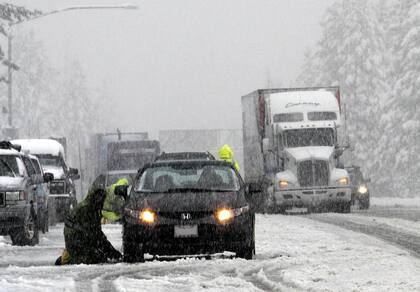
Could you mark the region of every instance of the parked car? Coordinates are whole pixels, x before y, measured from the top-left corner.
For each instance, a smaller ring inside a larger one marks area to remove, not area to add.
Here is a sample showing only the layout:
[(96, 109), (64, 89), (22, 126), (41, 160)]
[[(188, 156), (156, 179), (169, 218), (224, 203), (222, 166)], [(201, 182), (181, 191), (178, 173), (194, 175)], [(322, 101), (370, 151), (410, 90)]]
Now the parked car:
[(346, 167), (350, 177), (351, 193), (351, 199), (352, 205), (358, 205), (360, 209), (368, 209), (370, 206), (370, 193), (368, 185), (371, 179), (365, 179), (361, 170), (359, 166), (353, 166), (349, 167)]
[(34, 157), (20, 152), (20, 148), (7, 141), (0, 142), (0, 143), (0, 235), (10, 235), (13, 245), (36, 245), (39, 241), (39, 228), (45, 231), (45, 227), (48, 217), (45, 217), (45, 212), (48, 212), (48, 195), (44, 188), (44, 184), (52, 180), (53, 176), (50, 172), (43, 174), (37, 170), (35, 163)]
[(214, 156), (209, 152), (162, 152), (162, 154), (157, 157), (155, 161), (162, 161), (181, 160), (216, 160)]
[[(49, 230), (49, 191), (48, 182), (45, 182), (43, 170), (39, 161), (37, 157), (32, 155), (27, 155), (30, 160), (31, 165), (24, 156), (23, 160), (27, 169), (29, 174), (36, 183), (34, 186), (35, 195), (37, 202), (38, 210), (37, 214), (38, 224), (39, 229), (44, 233)], [(49, 173), (50, 180), (53, 180), (53, 175)]]
[(145, 252), (152, 255), (181, 255), (212, 254), (226, 251), (235, 252), (237, 257), (251, 259), (255, 253), (255, 213), (251, 210), (249, 202), (252, 198), (252, 194), (245, 185), (242, 179), (231, 164), (222, 161), (208, 160), (193, 160), (189, 161), (159, 161), (145, 167), (140, 171), (135, 180), (128, 197), (126, 186), (116, 187), (116, 194), (126, 198), (126, 204), (124, 209), (123, 232), (123, 242), (124, 260), (128, 262), (143, 261)]

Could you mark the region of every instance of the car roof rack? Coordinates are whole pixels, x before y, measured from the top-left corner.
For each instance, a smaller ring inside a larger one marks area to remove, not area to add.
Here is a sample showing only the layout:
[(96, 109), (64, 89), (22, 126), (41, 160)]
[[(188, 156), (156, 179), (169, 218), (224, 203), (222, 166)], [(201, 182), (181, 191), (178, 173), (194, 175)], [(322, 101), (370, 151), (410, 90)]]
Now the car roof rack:
[(0, 149), (4, 149), (9, 150), (13, 149), (19, 152), (21, 151), (21, 146), (19, 145), (13, 144), (9, 141), (1, 141), (0, 144)]

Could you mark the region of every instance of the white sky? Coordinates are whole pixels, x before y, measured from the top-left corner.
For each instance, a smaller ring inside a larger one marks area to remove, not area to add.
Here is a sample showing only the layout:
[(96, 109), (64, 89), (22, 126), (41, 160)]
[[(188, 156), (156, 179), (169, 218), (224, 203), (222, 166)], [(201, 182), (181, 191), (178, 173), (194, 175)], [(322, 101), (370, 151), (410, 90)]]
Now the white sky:
[(37, 37), (44, 42), (46, 54), (57, 69), (62, 68), (66, 58), (76, 58), (83, 64), (91, 89), (105, 86), (115, 105), (114, 111), (119, 121), (116, 127), (126, 131), (156, 131), (161, 129), (184, 128), (241, 128), (240, 96), (256, 89), (271, 86), (293, 86), (301, 65), (304, 51), (315, 44), (321, 34), (319, 23), (326, 8), (334, 0), (175, 0), (121, 1), (99, 0), (14, 0), (12, 4), (21, 5), (46, 11), (76, 5), (120, 4), (131, 3), (139, 5), (139, 10), (114, 10), (78, 11), (57, 14), (19, 25), (24, 29), (32, 29)]

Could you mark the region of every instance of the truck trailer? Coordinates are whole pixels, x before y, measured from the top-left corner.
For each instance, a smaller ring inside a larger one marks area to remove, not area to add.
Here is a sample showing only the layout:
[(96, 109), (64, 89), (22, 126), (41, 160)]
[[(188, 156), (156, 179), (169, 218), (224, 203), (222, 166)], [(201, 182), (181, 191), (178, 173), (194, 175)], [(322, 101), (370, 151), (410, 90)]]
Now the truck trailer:
[(130, 180), (137, 172), (141, 168), (147, 163), (152, 163), (160, 153), (160, 145), (159, 141), (153, 140), (148, 140), (148, 134), (144, 132), (124, 133), (119, 131), (115, 133), (96, 134), (91, 137), (90, 146), (86, 151), (86, 159), (88, 167), (86, 170), (86, 180), (89, 185), (93, 182), (98, 175), (102, 174), (106, 176), (107, 185), (109, 185), (115, 182), (120, 178), (126, 178)]
[(291, 212), (295, 211), (308, 212), (320, 210), (343, 212), (350, 212), (351, 192), (348, 173), (338, 160), (345, 148), (338, 145), (337, 129), (341, 126), (340, 91), (338, 87), (318, 87), (316, 88), (294, 88), (260, 89), (242, 97), (243, 136), (244, 154), (244, 176), (247, 183), (258, 184), (262, 192), (262, 209), (280, 212)]

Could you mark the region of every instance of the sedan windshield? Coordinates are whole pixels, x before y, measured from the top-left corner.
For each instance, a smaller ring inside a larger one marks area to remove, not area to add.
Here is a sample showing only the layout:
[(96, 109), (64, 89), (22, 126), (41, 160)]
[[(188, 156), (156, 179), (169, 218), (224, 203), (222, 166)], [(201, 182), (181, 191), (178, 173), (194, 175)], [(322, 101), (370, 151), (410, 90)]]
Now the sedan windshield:
[(233, 169), (227, 166), (219, 165), (178, 164), (174, 165), (169, 165), (152, 167), (146, 170), (139, 178), (137, 184), (136, 191), (145, 192), (163, 192), (180, 191), (193, 189), (196, 191), (237, 191), (240, 187), (239, 180)]

